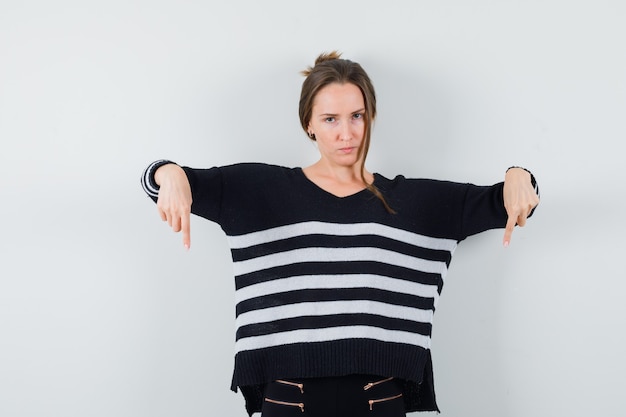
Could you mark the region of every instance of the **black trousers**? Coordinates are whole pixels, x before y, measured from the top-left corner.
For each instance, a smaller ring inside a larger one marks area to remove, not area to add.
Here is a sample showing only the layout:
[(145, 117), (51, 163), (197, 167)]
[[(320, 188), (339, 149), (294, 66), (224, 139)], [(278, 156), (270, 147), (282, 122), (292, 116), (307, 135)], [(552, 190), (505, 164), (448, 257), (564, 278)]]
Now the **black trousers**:
[(368, 375), (350, 375), (341, 377), (278, 380), (271, 383), (265, 387), (262, 411), (261, 417), (395, 417), (405, 417), (406, 413), (402, 393), (402, 381), (392, 378)]

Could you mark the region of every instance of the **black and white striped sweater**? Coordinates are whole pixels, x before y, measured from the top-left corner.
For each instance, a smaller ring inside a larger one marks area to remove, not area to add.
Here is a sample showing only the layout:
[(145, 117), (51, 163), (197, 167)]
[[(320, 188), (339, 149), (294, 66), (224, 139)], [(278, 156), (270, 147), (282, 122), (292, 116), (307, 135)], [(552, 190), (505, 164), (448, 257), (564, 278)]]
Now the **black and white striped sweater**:
[[(183, 167), (190, 181), (193, 197), (192, 213), (218, 223), (227, 235), (232, 255), (236, 288), (236, 353), (232, 389), (241, 388), (249, 414), (260, 411), (263, 384), (276, 379), (347, 375), (356, 373), (398, 377), (406, 381), (404, 396), (408, 411), (436, 410), (430, 350), (433, 315), (456, 244), (469, 236), (489, 229), (505, 227), (507, 217), (503, 204), (503, 184), (484, 186), (423, 179), (409, 179), (399, 176), (391, 180), (375, 173), (375, 183), (396, 213), (390, 214), (368, 189), (346, 197), (337, 197), (325, 191), (306, 178), (301, 169), (258, 164), (237, 164), (200, 170)], [(152, 173), (165, 161), (156, 161), (143, 172), (142, 183), (149, 196), (156, 200), (159, 192)]]

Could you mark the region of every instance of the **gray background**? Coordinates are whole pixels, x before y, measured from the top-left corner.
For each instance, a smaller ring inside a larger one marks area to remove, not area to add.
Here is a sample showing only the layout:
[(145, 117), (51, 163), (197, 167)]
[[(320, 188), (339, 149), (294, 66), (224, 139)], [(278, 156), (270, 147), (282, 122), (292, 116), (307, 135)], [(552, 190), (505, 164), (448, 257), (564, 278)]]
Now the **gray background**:
[(0, 373), (0, 416), (87, 417), (244, 416), (242, 397), (229, 391), (234, 343), (233, 281), (225, 237), (216, 225), (193, 217), (191, 251), (160, 221), (153, 203), (140, 191), (139, 176), (146, 164), (162, 156), (197, 168), (251, 160), (300, 167), (312, 163), (318, 154), (298, 126), (297, 105), (302, 78), (299, 74), (320, 52), (336, 49), (365, 66), (377, 88), (380, 109), (368, 166), (372, 171), (488, 184), (501, 180), (508, 165), (525, 165), (534, 171), (542, 186), (543, 202), (528, 227), (515, 231), (510, 249), (501, 248), (502, 231), (491, 231), (463, 242), (457, 250), (435, 319), (433, 347), (436, 384), (442, 417), (503, 416), (619, 416), (625, 414), (624, 306), (624, 168), (621, 142), (626, 138), (626, 7), (622, 1), (294, 1), (0, 1)]

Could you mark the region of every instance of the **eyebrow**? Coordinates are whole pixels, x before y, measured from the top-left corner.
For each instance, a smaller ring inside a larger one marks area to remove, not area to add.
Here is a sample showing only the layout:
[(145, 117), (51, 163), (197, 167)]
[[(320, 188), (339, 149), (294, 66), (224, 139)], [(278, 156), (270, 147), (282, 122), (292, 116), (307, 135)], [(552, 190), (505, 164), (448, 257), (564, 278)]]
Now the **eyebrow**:
[[(322, 113), (324, 114), (320, 114), (319, 117), (334, 117), (338, 116), (338, 114), (328, 113)], [(353, 114), (365, 112), (365, 108), (361, 108), (361, 109), (351, 112), (350, 114)]]

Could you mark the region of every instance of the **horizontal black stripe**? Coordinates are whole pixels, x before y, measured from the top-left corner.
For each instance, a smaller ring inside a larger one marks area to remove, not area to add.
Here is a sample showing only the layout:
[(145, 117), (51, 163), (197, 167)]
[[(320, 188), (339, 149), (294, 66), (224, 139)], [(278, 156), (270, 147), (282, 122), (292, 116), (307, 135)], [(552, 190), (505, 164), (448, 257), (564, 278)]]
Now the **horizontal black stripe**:
[(301, 329), (318, 329), (330, 327), (347, 326), (355, 326), (362, 325), (382, 328), (390, 330), (396, 330), (430, 336), (432, 328), (431, 323), (421, 323), (413, 321), (386, 317), (364, 313), (362, 314), (342, 314), (323, 316), (309, 316), (278, 320), (264, 323), (248, 325), (238, 328), (236, 335), (237, 340), (242, 338), (256, 336)]
[(433, 310), (434, 304), (434, 300), (430, 298), (419, 297), (411, 294), (406, 294), (370, 288), (350, 288), (346, 289), (309, 289), (286, 292), (248, 299), (237, 304), (236, 309), (237, 315), (250, 311), (266, 308), (308, 302), (335, 301), (364, 300), (381, 302), (401, 306), (416, 308), (424, 310)]
[(231, 249), (233, 261), (240, 261), (300, 248), (318, 247), (331, 248), (372, 247), (388, 250), (410, 256), (427, 260), (431, 260), (444, 262), (448, 265), (451, 258), (451, 253), (446, 250), (438, 250), (419, 247), (386, 237), (375, 235), (341, 236), (322, 235), (314, 234), (274, 241), (241, 249)]
[(383, 263), (367, 261), (353, 261), (349, 262), (336, 262), (328, 263), (314, 262), (293, 264), (276, 267), (254, 272), (249, 274), (239, 275), (235, 277), (236, 290), (257, 283), (288, 277), (310, 275), (331, 275), (354, 274), (371, 274), (391, 277), (417, 283), (429, 285), (437, 285), (440, 293), (443, 283), (441, 276), (436, 273), (428, 273)]

